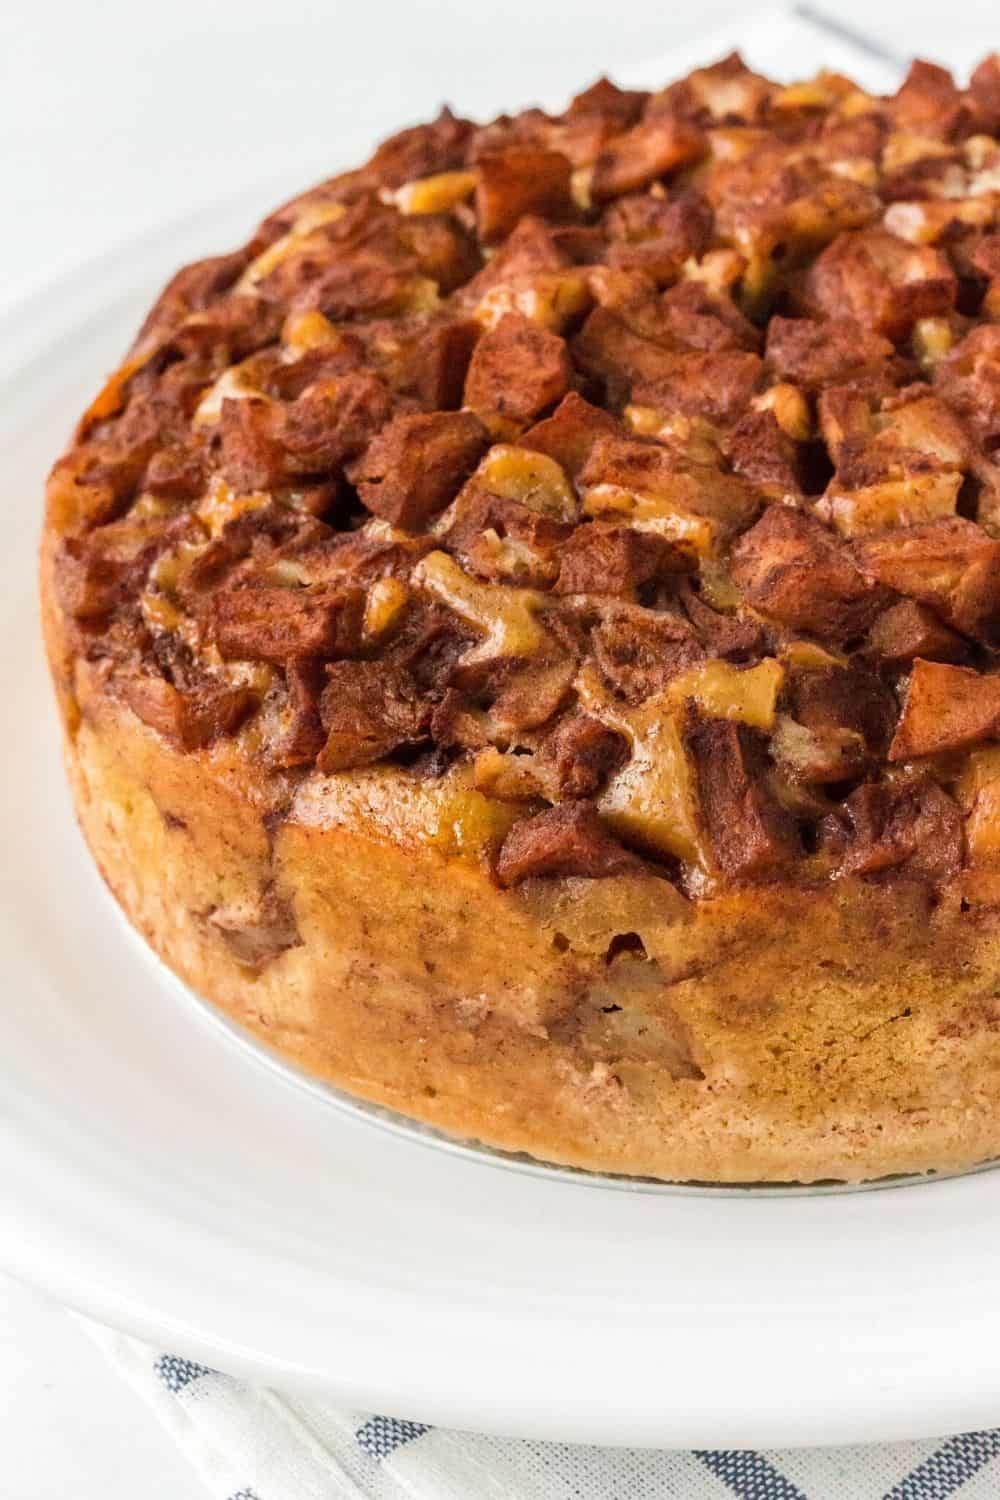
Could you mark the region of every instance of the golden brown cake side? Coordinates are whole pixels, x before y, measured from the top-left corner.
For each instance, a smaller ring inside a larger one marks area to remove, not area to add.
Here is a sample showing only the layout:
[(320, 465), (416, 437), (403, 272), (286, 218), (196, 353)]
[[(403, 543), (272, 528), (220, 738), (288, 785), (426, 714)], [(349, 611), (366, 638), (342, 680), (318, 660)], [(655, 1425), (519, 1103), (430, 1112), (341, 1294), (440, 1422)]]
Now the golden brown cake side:
[(82, 674), (78, 723), (66, 736), (67, 763), (80, 823), (102, 874), (131, 922), (180, 978), (281, 1053), (344, 1089), (466, 1138), (593, 1170), (719, 1182), (857, 1180), (898, 1172), (955, 1169), (1000, 1153), (1000, 937), (994, 912), (974, 923), (954, 907), (929, 914), (921, 887), (882, 889), (856, 881), (812, 892), (752, 891), (692, 907), (650, 874), (528, 883), (504, 892), (475, 863), (359, 826), (351, 772), (303, 783), (287, 817), (230, 746), (179, 755)]
[(559, 117), (532, 110), (479, 127), (448, 114), (384, 142), (371, 161), (276, 210), (242, 249), (180, 271), (88, 412), (50, 479), (42, 567), (45, 624), (77, 813), (104, 877), (133, 923), (182, 978), (287, 1056), (348, 1089), (464, 1136), (586, 1167), (712, 1181), (803, 1180), (958, 1167), (1000, 1152), (996, 986), (1000, 878), (1000, 58), (987, 59), (962, 89), (942, 70), (916, 63), (895, 96), (877, 99), (836, 74), (784, 87), (730, 58), (653, 94), (594, 84)]

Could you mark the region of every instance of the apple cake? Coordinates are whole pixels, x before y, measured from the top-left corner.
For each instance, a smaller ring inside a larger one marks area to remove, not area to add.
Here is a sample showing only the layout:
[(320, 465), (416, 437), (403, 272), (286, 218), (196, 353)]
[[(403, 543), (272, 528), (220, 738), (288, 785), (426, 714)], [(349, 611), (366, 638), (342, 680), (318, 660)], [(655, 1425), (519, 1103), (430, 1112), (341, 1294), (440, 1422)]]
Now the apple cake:
[(833, 72), (787, 86), (754, 73), (735, 55), (649, 94), (598, 81), (556, 116), (533, 108), (480, 125), (445, 111), (272, 213), (241, 249), (184, 268), (170, 281), (51, 473), (42, 554), (42, 606), (76, 812), (98, 868), (128, 918), (175, 974), (280, 1054), (340, 1088), (471, 1141), (587, 1169), (707, 1182), (851, 1180), (968, 1167), (1000, 1152), (1000, 56), (983, 61), (963, 88), (944, 69), (918, 61), (893, 97), (875, 97)]

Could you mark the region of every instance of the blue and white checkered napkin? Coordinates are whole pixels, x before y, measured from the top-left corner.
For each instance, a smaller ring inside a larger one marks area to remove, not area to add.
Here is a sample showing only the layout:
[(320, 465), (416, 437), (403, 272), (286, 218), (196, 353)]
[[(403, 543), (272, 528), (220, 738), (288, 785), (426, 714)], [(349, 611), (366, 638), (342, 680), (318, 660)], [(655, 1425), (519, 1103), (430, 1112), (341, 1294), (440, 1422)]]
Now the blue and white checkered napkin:
[(948, 1500), (996, 1500), (1000, 1493), (1000, 1430), (970, 1433), (941, 1440), (836, 1449), (663, 1451), (604, 1449), (460, 1433), (400, 1419), (338, 1409), (321, 1398), (286, 1395), (253, 1386), (86, 1321), (84, 1327), (153, 1410), (201, 1475), (213, 1500)]

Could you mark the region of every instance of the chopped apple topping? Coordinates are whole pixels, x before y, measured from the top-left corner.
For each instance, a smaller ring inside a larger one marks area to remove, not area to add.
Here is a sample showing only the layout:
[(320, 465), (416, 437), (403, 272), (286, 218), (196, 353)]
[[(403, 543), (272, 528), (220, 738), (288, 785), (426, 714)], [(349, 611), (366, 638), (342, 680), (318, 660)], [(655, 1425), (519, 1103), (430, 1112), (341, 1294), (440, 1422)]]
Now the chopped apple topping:
[(938, 473), (916, 474), (904, 479), (888, 480), (853, 491), (835, 489), (817, 504), (817, 512), (844, 536), (853, 537), (890, 528), (911, 525), (954, 515), (963, 475), (959, 472), (946, 470)]
[(368, 590), (364, 615), (364, 633), (370, 639), (376, 639), (384, 635), (399, 619), (409, 599), (409, 590), (404, 582), (391, 576), (375, 580)]
[(704, 867), (708, 865), (699, 822), (694, 772), (683, 742), (679, 720), (679, 703), (671, 692), (656, 693), (637, 706), (624, 705), (604, 690), (592, 668), (583, 668), (576, 685), (586, 711), (625, 737), (631, 750), (630, 758), (611, 780), (597, 803), (598, 810), (614, 832), (643, 846)]
[(305, 207), (287, 234), (277, 240), (257, 257), (244, 272), (235, 289), (239, 293), (252, 292), (258, 283), (290, 254), (303, 248), (308, 236), (318, 229), (343, 217), (346, 211), (342, 203), (317, 203)]
[(490, 448), (469, 482), (473, 487), (521, 504), (540, 514), (561, 521), (575, 520), (579, 511), (576, 496), (560, 463), (542, 453), (508, 444), (495, 444)]
[(425, 588), (461, 618), (484, 634), (484, 640), (463, 658), (467, 664), (501, 658), (532, 656), (541, 651), (548, 637), (535, 616), (545, 597), (536, 591), (480, 583), (467, 574), (444, 552), (434, 551), (417, 564), (412, 575), (414, 583)]
[(766, 658), (751, 668), (741, 669), (719, 659), (710, 659), (692, 666), (673, 680), (667, 694), (677, 700), (691, 699), (702, 713), (715, 717), (736, 720), (765, 731), (770, 731), (774, 724), (777, 699), (784, 680), (784, 668), (775, 658)]
[(407, 215), (420, 215), (446, 213), (472, 196), (477, 185), (477, 174), (473, 171), (453, 170), (410, 181), (397, 190), (393, 196), (401, 212)]

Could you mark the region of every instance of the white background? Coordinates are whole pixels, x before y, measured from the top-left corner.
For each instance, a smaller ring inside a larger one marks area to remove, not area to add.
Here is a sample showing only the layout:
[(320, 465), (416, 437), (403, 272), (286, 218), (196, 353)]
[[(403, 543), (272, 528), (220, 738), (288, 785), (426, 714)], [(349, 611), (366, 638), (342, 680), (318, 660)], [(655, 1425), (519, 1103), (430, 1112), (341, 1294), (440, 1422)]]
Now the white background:
[[(257, 182), (286, 181), (288, 193), (342, 163), (338, 139), (378, 134), (434, 113), (445, 99), (460, 112), (486, 115), (539, 100), (553, 103), (603, 71), (641, 78), (644, 59), (666, 59), (671, 47), (745, 23), (747, 7), (729, 0), (698, 0), (679, 7), (660, 0), (502, 0), (312, 3), (302, 0), (89, 0), (0, 0), (0, 310), (114, 244), (182, 213), (211, 212), (211, 204)], [(0, 1500), (199, 1500), (202, 1488), (135, 1396), (123, 1386), (67, 1315), (0, 1275)], [(961, 69), (1000, 43), (1000, 20), (989, 2), (950, 7), (937, 0), (882, 4), (860, 0), (820, 0), (820, 9), (880, 40), (891, 52), (945, 58)], [(661, 82), (670, 64), (663, 62), (647, 79)]]

